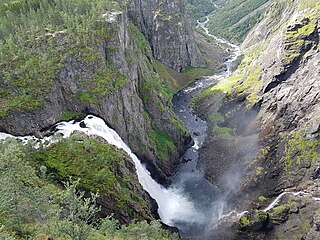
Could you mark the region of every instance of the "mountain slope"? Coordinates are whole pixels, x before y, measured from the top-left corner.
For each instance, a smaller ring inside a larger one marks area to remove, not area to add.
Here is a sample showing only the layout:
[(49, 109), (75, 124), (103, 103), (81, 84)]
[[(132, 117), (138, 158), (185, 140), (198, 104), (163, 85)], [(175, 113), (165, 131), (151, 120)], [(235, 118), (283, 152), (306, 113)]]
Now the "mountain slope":
[(262, 17), (264, 13), (269, 6), (271, 1), (265, 0), (233, 0), (229, 1), (220, 3), (221, 7), (216, 10), (212, 15), (209, 22), (209, 28), (210, 32), (214, 34), (235, 42), (241, 43), (244, 40), (248, 33)]
[[(233, 183), (237, 189), (229, 200), (230, 204), (244, 210), (253, 209), (250, 213), (244, 215), (240, 220), (239, 231), (233, 239), (284, 239), (299, 238), (308, 239), (319, 238), (318, 228), (319, 192), (319, 127), (320, 107), (319, 62), (319, 30), (320, 6), (316, 1), (277, 1), (273, 3), (263, 19), (250, 33), (242, 45), (244, 57), (236, 72), (230, 77), (205, 91), (198, 102), (198, 112), (208, 119), (212, 132), (207, 142), (207, 146), (200, 154), (200, 164), (205, 167), (207, 178), (217, 184), (223, 179), (222, 169), (227, 170), (236, 165), (237, 173), (243, 168), (242, 178), (238, 181), (234, 180)], [(282, 192), (290, 192), (279, 199), (279, 203), (265, 212), (261, 211)], [(212, 156), (207, 149), (215, 143), (219, 144), (212, 148)], [(231, 147), (232, 151), (222, 151), (227, 147)], [(258, 136), (256, 140), (251, 137)]]

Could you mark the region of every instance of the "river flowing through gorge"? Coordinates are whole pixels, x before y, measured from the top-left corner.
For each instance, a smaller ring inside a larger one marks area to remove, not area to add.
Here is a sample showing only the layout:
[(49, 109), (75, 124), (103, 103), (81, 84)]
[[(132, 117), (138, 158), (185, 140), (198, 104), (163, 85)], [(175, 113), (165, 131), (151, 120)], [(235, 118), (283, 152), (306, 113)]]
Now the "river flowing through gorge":
[[(225, 61), (226, 70), (212, 76), (204, 77), (196, 81), (186, 88), (180, 91), (174, 96), (173, 101), (174, 110), (177, 115), (190, 133), (195, 144), (186, 151), (182, 158), (182, 162), (177, 169), (177, 173), (173, 176), (171, 185), (166, 188), (157, 183), (151, 176), (145, 167), (127, 145), (115, 131), (107, 126), (103, 119), (90, 115), (86, 117), (80, 122), (74, 121), (57, 123), (52, 129), (62, 134), (64, 138), (68, 137), (75, 131), (85, 132), (88, 135), (95, 135), (104, 138), (108, 143), (116, 146), (122, 149), (131, 157), (135, 164), (139, 181), (143, 187), (157, 203), (159, 207), (158, 212), (161, 219), (167, 225), (176, 227), (179, 229), (182, 236), (202, 237), (213, 228), (222, 217), (230, 211), (225, 204), (224, 194), (215, 186), (205, 179), (202, 170), (197, 168), (198, 150), (202, 147), (207, 135), (207, 123), (195, 115), (190, 104), (191, 99), (197, 96), (206, 88), (228, 77), (233, 70), (233, 64), (237, 59), (240, 54), (240, 48), (222, 39), (217, 38), (209, 33), (207, 26), (209, 19), (208, 16), (205, 22), (198, 22), (198, 27), (202, 28), (208, 35), (217, 41), (227, 45), (231, 56)], [(48, 137), (40, 139), (33, 136), (16, 137), (24, 142), (32, 140), (37, 144), (41, 143), (45, 145), (49, 145), (58, 139)], [(13, 136), (4, 133), (0, 133), (0, 139)]]
[(213, 38), (218, 42), (226, 45), (230, 54), (229, 58), (225, 61), (226, 70), (218, 73), (211, 76), (203, 77), (196, 81), (186, 88), (180, 91), (174, 96), (173, 101), (174, 110), (176, 114), (190, 133), (194, 143), (192, 147), (188, 149), (182, 157), (182, 163), (178, 168), (176, 175), (172, 179), (172, 186), (180, 189), (185, 197), (191, 201), (196, 211), (196, 213), (192, 219), (175, 219), (174, 226), (179, 228), (183, 236), (203, 237), (210, 232), (223, 216), (232, 210), (228, 209), (226, 204), (225, 194), (217, 187), (205, 179), (203, 171), (197, 167), (197, 162), (199, 155), (198, 151), (203, 145), (207, 136), (207, 123), (194, 114), (192, 109), (191, 100), (198, 95), (208, 87), (226, 79), (234, 70), (234, 64), (241, 53), (239, 47), (223, 39), (221, 39), (209, 33), (208, 26), (209, 17), (206, 17), (206, 20), (202, 22), (198, 21), (198, 28), (202, 28), (208, 36)]
[[(226, 79), (234, 70), (234, 63), (240, 55), (240, 48), (222, 39), (214, 37), (217, 41), (228, 45), (230, 56), (225, 63), (226, 67), (225, 71), (197, 80), (189, 86), (175, 94), (173, 101), (174, 110), (176, 114), (190, 133), (194, 143), (181, 157), (181, 163), (177, 168), (176, 174), (172, 178), (172, 183), (169, 187), (165, 187), (156, 182), (151, 176), (150, 173), (128, 146), (115, 131), (108, 126), (103, 119), (92, 115), (86, 116), (83, 120), (79, 121), (60, 122), (50, 128), (52, 134), (56, 133), (60, 133), (63, 138), (69, 138), (73, 132), (82, 132), (88, 135), (101, 137), (111, 144), (125, 151), (132, 159), (135, 165), (139, 181), (143, 187), (158, 204), (158, 213), (163, 223), (178, 228), (182, 237), (192, 237), (198, 239), (205, 239), (215, 234), (216, 227), (224, 224), (225, 222), (237, 220), (245, 211), (241, 213), (229, 207), (227, 203), (230, 196), (226, 192), (221, 190), (206, 179), (203, 172), (198, 166), (197, 162), (199, 155), (199, 150), (203, 145), (207, 136), (207, 123), (194, 114), (192, 107), (191, 100), (198, 95), (205, 89), (210, 86)], [(38, 138), (34, 136), (25, 136), (17, 137), (4, 133), (0, 133), (0, 140), (9, 137), (13, 137), (20, 140), (25, 143), (32, 142), (35, 148), (42, 146), (46, 147), (55, 142), (61, 140), (57, 137), (52, 137)], [(277, 205), (281, 198), (287, 194), (292, 194), (295, 196), (305, 196), (310, 193), (305, 192), (284, 192), (277, 197), (271, 204), (264, 209), (265, 213)], [(210, 37), (207, 27), (208, 17), (205, 21), (198, 24)], [(317, 202), (320, 199), (314, 198)]]

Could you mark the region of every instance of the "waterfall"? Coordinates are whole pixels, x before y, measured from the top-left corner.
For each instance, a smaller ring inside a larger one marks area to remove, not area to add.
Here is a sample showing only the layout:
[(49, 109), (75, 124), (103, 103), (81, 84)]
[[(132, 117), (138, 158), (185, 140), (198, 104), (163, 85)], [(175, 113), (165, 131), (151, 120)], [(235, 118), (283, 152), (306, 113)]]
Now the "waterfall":
[[(168, 225), (172, 225), (176, 221), (186, 221), (197, 222), (203, 217), (198, 214), (192, 202), (184, 195), (180, 189), (174, 187), (168, 188), (163, 187), (154, 180), (152, 178), (149, 171), (143, 166), (138, 158), (121, 138), (116, 131), (107, 126), (103, 119), (90, 115), (89, 115), (82, 121), (85, 125), (85, 127), (78, 122), (73, 121), (65, 122), (61, 122), (56, 125), (57, 132), (62, 133), (64, 138), (70, 137), (71, 134), (75, 131), (83, 132), (89, 136), (94, 135), (102, 137), (109, 143), (125, 151), (132, 159), (135, 165), (139, 181), (143, 187), (157, 203), (159, 207), (158, 212), (163, 222)], [(54, 142), (58, 140), (48, 139), (50, 138), (38, 139), (33, 136), (28, 136), (24, 137), (14, 137), (21, 140), (26, 143), (27, 141), (31, 140), (39, 142)], [(0, 133), (0, 139), (14, 136), (4, 133)]]

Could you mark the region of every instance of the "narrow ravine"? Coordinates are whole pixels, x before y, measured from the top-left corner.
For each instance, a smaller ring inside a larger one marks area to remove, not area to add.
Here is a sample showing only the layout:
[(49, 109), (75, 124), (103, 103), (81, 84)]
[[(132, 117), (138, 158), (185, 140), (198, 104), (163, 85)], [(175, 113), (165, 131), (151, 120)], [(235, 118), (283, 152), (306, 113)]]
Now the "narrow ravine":
[(198, 27), (203, 29), (208, 36), (212, 37), (217, 41), (228, 46), (230, 57), (225, 61), (226, 70), (211, 76), (204, 77), (196, 81), (186, 88), (180, 91), (174, 96), (173, 101), (174, 110), (176, 114), (190, 133), (194, 141), (194, 145), (186, 151), (182, 158), (182, 163), (179, 167), (177, 173), (172, 180), (172, 186), (180, 189), (194, 205), (198, 215), (202, 216), (195, 223), (191, 222), (187, 219), (182, 219), (174, 222), (174, 226), (179, 228), (183, 236), (201, 237), (211, 230), (223, 216), (226, 210), (223, 200), (223, 195), (218, 188), (206, 180), (201, 169), (197, 168), (198, 152), (206, 140), (207, 134), (207, 123), (194, 114), (191, 103), (191, 99), (197, 96), (208, 87), (228, 77), (234, 70), (234, 63), (240, 55), (240, 48), (237, 46), (223, 39), (217, 37), (209, 33), (208, 26), (209, 17), (206, 17), (206, 21), (202, 22), (198, 21)]

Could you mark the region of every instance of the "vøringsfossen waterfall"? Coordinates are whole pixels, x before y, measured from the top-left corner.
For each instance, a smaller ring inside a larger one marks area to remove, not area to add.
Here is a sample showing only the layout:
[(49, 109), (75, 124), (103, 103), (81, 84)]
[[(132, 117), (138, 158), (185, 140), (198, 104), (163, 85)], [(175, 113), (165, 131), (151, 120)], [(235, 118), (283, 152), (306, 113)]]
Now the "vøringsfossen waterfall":
[[(131, 157), (135, 164), (139, 181), (145, 190), (149, 193), (151, 197), (155, 199), (159, 207), (158, 212), (163, 222), (171, 226), (176, 221), (186, 221), (196, 222), (201, 221), (201, 215), (198, 214), (191, 201), (186, 197), (185, 197), (180, 189), (174, 187), (166, 188), (157, 183), (151, 176), (147, 169), (141, 163), (137, 157), (114, 130), (107, 126), (103, 119), (90, 115), (89, 115), (81, 122), (85, 124), (80, 126), (80, 122), (71, 121), (67, 122), (61, 122), (56, 125), (57, 132), (62, 133), (64, 138), (69, 137), (73, 132), (78, 131), (86, 133), (88, 135), (94, 135), (102, 137), (109, 143), (123, 150)], [(44, 142), (50, 142), (57, 141), (47, 137), (44, 139), (38, 139), (33, 136), (27, 136), (23, 137), (16, 137), (19, 139), (26, 142), (30, 140)], [(0, 135), (0, 139), (8, 137), (13, 137), (12, 135), (1, 133)]]

